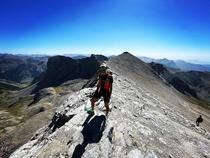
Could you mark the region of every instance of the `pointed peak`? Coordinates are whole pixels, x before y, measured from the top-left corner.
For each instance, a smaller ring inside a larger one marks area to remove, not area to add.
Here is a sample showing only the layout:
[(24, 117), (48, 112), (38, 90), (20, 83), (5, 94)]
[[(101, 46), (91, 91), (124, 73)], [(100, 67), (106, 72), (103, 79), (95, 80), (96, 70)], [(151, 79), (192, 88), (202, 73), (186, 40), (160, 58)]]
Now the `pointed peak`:
[(133, 55), (129, 52), (125, 51), (127, 52), (124, 52), (120, 55), (128, 55), (135, 56)]
[(119, 58), (125, 59), (136, 60), (141, 60), (134, 55), (129, 52), (125, 52), (116, 57)]

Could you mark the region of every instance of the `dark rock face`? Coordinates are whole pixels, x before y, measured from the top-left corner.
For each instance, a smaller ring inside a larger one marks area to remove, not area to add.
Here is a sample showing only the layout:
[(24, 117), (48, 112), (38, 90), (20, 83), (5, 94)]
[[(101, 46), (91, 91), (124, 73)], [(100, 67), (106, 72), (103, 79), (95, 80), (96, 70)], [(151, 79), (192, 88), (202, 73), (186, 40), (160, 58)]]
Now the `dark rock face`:
[(36, 91), (40, 89), (52, 86), (57, 86), (68, 80), (77, 79), (81, 78), (82, 79), (89, 79), (96, 73), (100, 66), (100, 61), (102, 61), (102, 59), (106, 59), (106, 58), (102, 56), (98, 56), (92, 55), (91, 56), (86, 58), (80, 59), (73, 59), (68, 57), (60, 56), (56, 56), (49, 58), (47, 65), (47, 70), (44, 75), (43, 75), (41, 80), (38, 84), (37, 88), (34, 90)]
[(205, 101), (210, 102), (210, 73), (208, 72), (191, 71), (187, 71), (189, 72), (177, 72), (176, 75), (186, 83), (193, 89), (197, 92), (198, 98), (199, 98)]
[(180, 92), (186, 95), (190, 95), (191, 96), (199, 99), (205, 101), (209, 102), (210, 100), (210, 81), (209, 83), (210, 78), (210, 74), (209, 72), (189, 71), (185, 71), (175, 70), (173, 73), (173, 69), (171, 72), (171, 69), (167, 68), (163, 65), (152, 62), (152, 63), (149, 64), (155, 74), (164, 79), (171, 85)]
[(197, 96), (196, 91), (190, 88), (188, 84), (187, 84), (183, 81), (177, 77), (173, 77), (175, 78), (171, 78), (173, 79), (168, 82), (172, 85), (173, 85), (174, 89), (175, 88), (180, 92), (187, 95), (188, 94), (189, 94), (194, 97), (197, 98)]
[(150, 64), (152, 68), (158, 75), (162, 74), (168, 70), (161, 64), (157, 64), (153, 62), (151, 63)]
[(197, 98), (197, 95), (195, 90), (191, 88), (189, 84), (188, 84), (184, 81), (178, 76), (177, 77), (176, 73), (171, 73), (164, 65), (152, 62), (152, 63), (149, 64), (153, 70), (156, 75), (160, 76), (166, 80), (168, 84), (169, 83), (171, 85), (177, 90), (182, 93), (186, 95), (189, 95), (193, 97)]
[(102, 55), (91, 55), (91, 57), (95, 57), (99, 62), (107, 61), (108, 59), (108, 58)]

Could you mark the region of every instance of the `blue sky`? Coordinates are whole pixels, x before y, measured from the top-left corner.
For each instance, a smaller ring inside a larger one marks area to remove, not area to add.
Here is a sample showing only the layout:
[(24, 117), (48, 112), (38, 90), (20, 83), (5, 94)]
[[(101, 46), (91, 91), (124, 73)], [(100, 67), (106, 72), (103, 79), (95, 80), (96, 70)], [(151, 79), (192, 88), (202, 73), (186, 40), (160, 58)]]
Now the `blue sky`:
[(208, 0), (123, 0), (32, 0), (0, 0), (0, 52), (15, 53), (35, 54), (39, 53), (44, 54), (67, 54), (72, 53), (87, 54), (96, 53), (108, 55), (121, 53), (127, 51), (140, 56), (147, 56), (157, 58), (181, 59), (200, 60), (210, 61), (210, 1)]

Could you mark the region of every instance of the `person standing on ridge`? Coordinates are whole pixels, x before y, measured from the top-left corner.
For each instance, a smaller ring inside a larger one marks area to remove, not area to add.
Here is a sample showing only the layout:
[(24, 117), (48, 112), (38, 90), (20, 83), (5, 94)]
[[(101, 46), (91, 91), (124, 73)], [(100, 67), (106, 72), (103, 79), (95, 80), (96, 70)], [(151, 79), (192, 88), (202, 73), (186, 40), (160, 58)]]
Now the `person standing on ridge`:
[(196, 125), (199, 126), (199, 124), (203, 122), (203, 119), (201, 115), (196, 119)]
[[(98, 75), (99, 79), (98, 77), (97, 88), (92, 98), (91, 97), (91, 102), (92, 114), (94, 114), (94, 110), (95, 102), (103, 96), (104, 100), (104, 104), (106, 108), (106, 116), (107, 116), (110, 110), (109, 108), (109, 104), (112, 92), (112, 88), (113, 78), (111, 74), (112, 74), (111, 70), (106, 68), (107, 69), (103, 72), (100, 72)], [(106, 64), (102, 65), (102, 66), (106, 66), (104, 65)]]

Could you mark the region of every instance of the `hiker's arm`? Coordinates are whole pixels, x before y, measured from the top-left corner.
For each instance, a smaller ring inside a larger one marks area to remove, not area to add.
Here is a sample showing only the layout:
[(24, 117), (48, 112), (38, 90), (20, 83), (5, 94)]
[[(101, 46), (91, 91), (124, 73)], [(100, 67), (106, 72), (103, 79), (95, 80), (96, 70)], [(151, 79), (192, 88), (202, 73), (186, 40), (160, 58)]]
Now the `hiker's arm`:
[(97, 89), (96, 90), (98, 91), (100, 87), (100, 80), (98, 80), (97, 83)]
[(110, 90), (110, 97), (111, 99), (112, 89), (112, 85), (111, 83)]
[(112, 89), (113, 81), (113, 77), (111, 75), (110, 81), (111, 85), (110, 86), (110, 97), (111, 99)]

